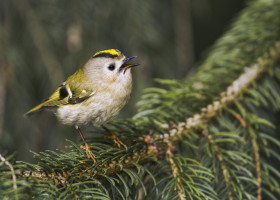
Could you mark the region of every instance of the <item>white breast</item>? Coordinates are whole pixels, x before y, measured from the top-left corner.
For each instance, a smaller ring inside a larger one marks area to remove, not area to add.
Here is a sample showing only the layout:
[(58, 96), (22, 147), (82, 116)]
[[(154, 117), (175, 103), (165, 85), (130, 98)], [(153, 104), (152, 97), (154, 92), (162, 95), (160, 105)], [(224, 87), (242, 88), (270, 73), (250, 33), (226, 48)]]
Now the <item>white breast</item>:
[(106, 123), (118, 114), (120, 110), (127, 102), (130, 96), (132, 87), (131, 75), (129, 72), (129, 77), (125, 79), (121, 79), (117, 82), (110, 86), (105, 89), (104, 88), (100, 91), (96, 90), (96, 92), (93, 96), (81, 103), (64, 105), (58, 108), (56, 114), (58, 118), (62, 123), (70, 125), (82, 125), (90, 123), (93, 123), (94, 126), (99, 126)]

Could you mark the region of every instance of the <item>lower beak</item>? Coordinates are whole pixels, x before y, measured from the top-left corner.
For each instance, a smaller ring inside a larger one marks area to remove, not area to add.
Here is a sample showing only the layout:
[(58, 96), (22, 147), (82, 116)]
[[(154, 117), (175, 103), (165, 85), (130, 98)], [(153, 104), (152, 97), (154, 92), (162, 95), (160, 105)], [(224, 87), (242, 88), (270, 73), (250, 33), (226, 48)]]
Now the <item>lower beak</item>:
[(128, 64), (127, 62), (131, 60), (137, 56), (133, 56), (131, 57), (125, 58), (121, 67), (119, 68), (122, 69), (126, 69), (140, 65), (138, 64)]

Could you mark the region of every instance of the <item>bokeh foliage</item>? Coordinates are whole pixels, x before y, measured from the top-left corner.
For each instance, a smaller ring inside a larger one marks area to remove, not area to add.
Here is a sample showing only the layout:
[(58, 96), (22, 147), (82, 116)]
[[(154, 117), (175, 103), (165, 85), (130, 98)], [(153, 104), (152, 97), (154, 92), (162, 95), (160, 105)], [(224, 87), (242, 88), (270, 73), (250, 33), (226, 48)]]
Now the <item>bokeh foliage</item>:
[(74, 142), (69, 141), (70, 145), (64, 150), (37, 152), (32, 153), (38, 159), (36, 164), (12, 160), (12, 156), (1, 156), (0, 168), (1, 172), (0, 191), (6, 197), (16, 198), (63, 199), (75, 198), (80, 199), (207, 199), (273, 199), (277, 200), (280, 196), (279, 182), (280, 178), (279, 169), (280, 160), (279, 151), (280, 75), (279, 65), (280, 49), (280, 11), (280, 1), (270, 0), (255, 0), (240, 15), (229, 30), (215, 44), (205, 60), (190, 76), (183, 80), (157, 79), (164, 87), (147, 88), (137, 104), (139, 110), (134, 117), (121, 120), (113, 121), (111, 125), (114, 131), (120, 135), (123, 140), (129, 147), (128, 151), (113, 146), (111, 142), (102, 138), (92, 137), (90, 144), (97, 157), (97, 164), (87, 158), (84, 151)]
[[(49, 149), (63, 148), (66, 138), (76, 141), (79, 137), (74, 128), (60, 125), (51, 113), (42, 113), (31, 118), (23, 118), (23, 113), (47, 98), (64, 79), (85, 63), (88, 58), (95, 52), (103, 49), (118, 48), (127, 56), (138, 55), (138, 62), (142, 64), (134, 73), (134, 88), (130, 102), (122, 111), (119, 118), (131, 116), (136, 113), (135, 104), (140, 97), (144, 88), (158, 85), (153, 78), (184, 78), (190, 69), (195, 67), (194, 62), (203, 57), (203, 53), (224, 31), (233, 17), (244, 5), (244, 0), (233, 0), (225, 2), (221, 0), (206, 1), (202, 0), (190, 1), (165, 1), (155, 0), (111, 1), (107, 0), (97, 1), (53, 0), (49, 1), (39, 0), (26, 0), (22, 1), (12, 0), (1, 0), (0, 5), (0, 65), (1, 69), (0, 78), (0, 151), (16, 152), (16, 157), (23, 160), (30, 160), (32, 155), (27, 151), (31, 150), (38, 151)], [(92, 136), (95, 129), (88, 127), (86, 131), (88, 136)]]

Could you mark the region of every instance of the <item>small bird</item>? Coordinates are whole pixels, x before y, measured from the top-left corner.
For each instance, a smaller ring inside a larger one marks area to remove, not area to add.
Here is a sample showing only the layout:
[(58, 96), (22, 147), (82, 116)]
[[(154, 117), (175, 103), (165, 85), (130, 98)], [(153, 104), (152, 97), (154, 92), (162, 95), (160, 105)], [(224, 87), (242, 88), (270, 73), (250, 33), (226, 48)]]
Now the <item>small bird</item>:
[(82, 147), (86, 152), (87, 156), (95, 162), (96, 159), (89, 146), (86, 142), (79, 126), (91, 123), (95, 126), (101, 126), (111, 134), (111, 137), (117, 145), (127, 148), (125, 144), (120, 140), (117, 137), (114, 133), (103, 125), (109, 121), (117, 115), (121, 109), (127, 102), (130, 97), (132, 86), (132, 79), (131, 68), (140, 65), (138, 64), (128, 64), (129, 61), (137, 56), (125, 57), (118, 49), (110, 49), (97, 52), (89, 59), (85, 65), (80, 68), (56, 89), (54, 93), (47, 99), (26, 113), (24, 115), (29, 116), (41, 110), (50, 110), (54, 112), (59, 120), (64, 124), (70, 125), (74, 125), (81, 137), (86, 147)]

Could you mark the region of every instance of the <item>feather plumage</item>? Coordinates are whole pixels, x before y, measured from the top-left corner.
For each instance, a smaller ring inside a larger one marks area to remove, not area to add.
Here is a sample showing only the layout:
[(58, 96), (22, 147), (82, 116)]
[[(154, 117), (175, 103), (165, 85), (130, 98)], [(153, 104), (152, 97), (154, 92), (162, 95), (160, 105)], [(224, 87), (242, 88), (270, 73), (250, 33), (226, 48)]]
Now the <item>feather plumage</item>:
[[(92, 87), (92, 85), (87, 84), (82, 73), (83, 73), (82, 69), (79, 69), (78, 71), (71, 76), (64, 82), (60, 85), (50, 97), (40, 104), (25, 113), (26, 116), (29, 116), (35, 113), (44, 109), (50, 109), (55, 108), (58, 106), (70, 104), (75, 104), (80, 103), (84, 101), (90, 97), (94, 95), (95, 91)], [(74, 79), (75, 76), (75, 81)]]

